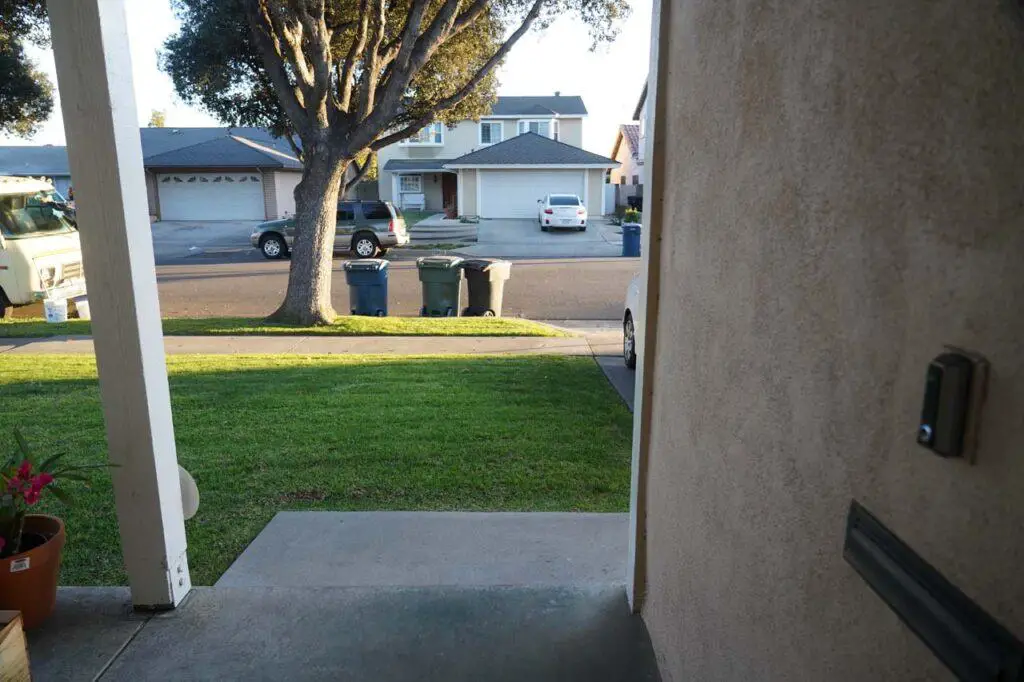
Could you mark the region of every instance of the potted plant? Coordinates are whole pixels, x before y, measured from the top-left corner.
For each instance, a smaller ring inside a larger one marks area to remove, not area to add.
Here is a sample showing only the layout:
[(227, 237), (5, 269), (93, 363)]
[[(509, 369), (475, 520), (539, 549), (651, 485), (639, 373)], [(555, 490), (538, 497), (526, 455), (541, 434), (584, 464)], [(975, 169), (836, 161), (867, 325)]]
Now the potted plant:
[(54, 455), (41, 462), (34, 457), (20, 431), (14, 430), (17, 449), (0, 470), (0, 484), (2, 491), (0, 498), (0, 609), (20, 610), (26, 630), (38, 626), (52, 613), (55, 604), (61, 554), (65, 541), (64, 523), (55, 516), (30, 513), (31, 509), (49, 494), (66, 504), (70, 501), (66, 492), (58, 485), (65, 480), (88, 481), (84, 471), (107, 465), (61, 466), (62, 454)]

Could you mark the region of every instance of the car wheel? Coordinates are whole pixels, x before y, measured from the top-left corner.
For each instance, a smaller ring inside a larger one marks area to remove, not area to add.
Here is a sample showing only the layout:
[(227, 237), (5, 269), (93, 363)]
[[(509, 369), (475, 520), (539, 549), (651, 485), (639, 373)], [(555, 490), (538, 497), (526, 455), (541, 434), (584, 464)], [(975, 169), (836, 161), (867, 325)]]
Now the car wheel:
[(481, 314), (484, 317), (496, 317), (496, 315), (494, 311), (489, 309)]
[(583, 226), (579, 226), (577, 229), (577, 231), (581, 232), (585, 232), (587, 228), (584, 224)]
[(544, 232), (549, 232), (549, 226), (543, 225), (542, 223), (541, 227), (541, 231)]
[(631, 314), (627, 312), (624, 319), (623, 328), (624, 339), (623, 344), (623, 352), (624, 362), (627, 368), (631, 369), (635, 369), (637, 360), (636, 351), (635, 326)]
[(4, 319), (8, 317), (12, 308), (9, 304), (4, 293), (0, 289), (0, 319)]
[(375, 236), (364, 233), (354, 236), (352, 244), (352, 252), (359, 258), (371, 258), (376, 257), (379, 252), (379, 244)]
[(283, 238), (279, 235), (272, 233), (263, 235), (260, 240), (260, 249), (265, 258), (270, 259), (279, 259), (287, 257), (287, 246)]

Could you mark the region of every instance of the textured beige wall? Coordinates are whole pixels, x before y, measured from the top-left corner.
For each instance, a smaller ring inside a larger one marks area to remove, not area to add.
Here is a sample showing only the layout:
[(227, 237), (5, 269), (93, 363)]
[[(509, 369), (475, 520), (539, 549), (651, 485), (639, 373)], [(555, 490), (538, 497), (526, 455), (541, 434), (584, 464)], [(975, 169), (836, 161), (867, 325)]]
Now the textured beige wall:
[(476, 191), (479, 171), (475, 170), (462, 170), (463, 177), (462, 196), (463, 203), (462, 214), (472, 216), (478, 214), (477, 201), (477, 193)]
[[(667, 681), (745, 680), (872, 681), (944, 680), (952, 677), (840, 557), (845, 516), (851, 497), (859, 500), (987, 611), (1024, 638), (1024, 458), (1024, 361), (1022, 183), (1024, 160), (1024, 24), (1005, 4), (933, 0), (845, 3), (692, 0), (684, 4), (661, 0), (671, 29), (660, 63), (665, 71), (655, 117), (671, 147), (665, 147), (661, 276), (648, 472), (648, 593), (643, 612)], [(937, 458), (914, 444), (926, 365), (945, 342), (976, 349), (993, 362), (977, 466)]]
[(559, 119), (559, 141), (581, 148), (583, 147), (583, 119), (575, 118), (577, 119)]
[(598, 169), (591, 169), (587, 171), (588, 192), (587, 203), (587, 211), (590, 216), (598, 216), (603, 214), (602, 209), (603, 199), (604, 175), (604, 170)]

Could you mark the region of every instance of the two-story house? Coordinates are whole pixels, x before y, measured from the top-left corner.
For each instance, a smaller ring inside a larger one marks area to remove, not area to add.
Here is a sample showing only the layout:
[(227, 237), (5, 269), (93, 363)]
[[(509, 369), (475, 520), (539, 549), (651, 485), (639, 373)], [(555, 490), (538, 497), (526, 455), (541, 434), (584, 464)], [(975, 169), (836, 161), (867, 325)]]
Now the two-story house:
[(618, 203), (625, 205), (627, 196), (642, 196), (644, 155), (644, 150), (646, 135), (646, 103), (647, 87), (646, 82), (633, 114), (633, 123), (623, 124), (619, 127), (612, 150), (611, 157), (620, 163), (619, 167), (609, 172), (609, 183), (628, 188), (626, 192), (618, 192), (617, 199)]
[(549, 193), (571, 193), (582, 197), (591, 215), (602, 215), (602, 192), (606, 171), (619, 165), (614, 160), (583, 150), (583, 126), (587, 112), (581, 97), (556, 95), (499, 97), (489, 113), (477, 121), (466, 120), (450, 128), (439, 122), (426, 127), (415, 136), (378, 151), (380, 197), (403, 207), (440, 211), (452, 207), (461, 215), (489, 218), (536, 218), (538, 199)]

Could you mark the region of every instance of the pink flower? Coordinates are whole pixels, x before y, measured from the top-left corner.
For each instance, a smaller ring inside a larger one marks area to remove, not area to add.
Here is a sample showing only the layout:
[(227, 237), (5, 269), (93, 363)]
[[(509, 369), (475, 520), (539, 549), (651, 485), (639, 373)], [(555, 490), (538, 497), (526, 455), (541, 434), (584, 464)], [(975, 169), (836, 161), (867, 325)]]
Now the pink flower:
[(32, 466), (30, 460), (24, 460), (18, 469), (17, 473), (17, 477), (23, 480), (28, 480), (31, 475), (31, 470)]
[(40, 490), (54, 480), (51, 474), (44, 472), (34, 477), (31, 484), (33, 489)]
[(34, 489), (30, 489), (24, 492), (24, 499), (27, 505), (31, 506), (37, 503), (40, 497), (40, 492)]
[(3, 549), (6, 544), (6, 540), (2, 537), (0, 537), (0, 551), (1, 553)]

